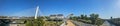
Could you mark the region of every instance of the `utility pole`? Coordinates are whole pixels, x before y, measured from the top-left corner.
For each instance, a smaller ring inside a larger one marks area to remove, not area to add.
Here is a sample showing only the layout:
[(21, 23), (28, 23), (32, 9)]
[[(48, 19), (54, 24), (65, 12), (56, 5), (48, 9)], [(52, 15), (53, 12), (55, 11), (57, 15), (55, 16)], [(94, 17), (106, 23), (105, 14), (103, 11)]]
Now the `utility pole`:
[(37, 6), (35, 15), (35, 19), (37, 19), (38, 12), (39, 10), (39, 6)]

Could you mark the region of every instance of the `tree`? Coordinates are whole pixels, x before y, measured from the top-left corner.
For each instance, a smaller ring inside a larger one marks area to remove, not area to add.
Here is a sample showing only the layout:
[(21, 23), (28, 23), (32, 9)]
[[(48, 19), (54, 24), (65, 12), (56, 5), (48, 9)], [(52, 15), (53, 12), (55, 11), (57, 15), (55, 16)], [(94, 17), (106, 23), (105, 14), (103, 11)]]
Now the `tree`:
[(71, 19), (76, 20), (78, 20), (78, 18), (79, 17), (75, 16)]
[(43, 19), (45, 18), (41, 17), (40, 18), (31, 20), (27, 20), (26, 26), (44, 26), (45, 22)]
[(73, 13), (69, 15), (71, 16), (75, 15), (73, 14)]
[(86, 14), (84, 17), (85, 20), (89, 20), (89, 19)]
[(81, 19), (84, 19), (84, 15), (81, 15)]
[(90, 19), (91, 17), (92, 24), (96, 24), (96, 21), (98, 17), (98, 14), (93, 14), (95, 13), (91, 14), (90, 15)]
[(70, 18), (68, 19), (77, 20), (79, 18), (76, 16), (72, 16), (75, 14), (71, 14), (67, 16)]
[(69, 19), (73, 19), (73, 15), (75, 14), (70, 14), (67, 16)]
[(86, 16), (88, 15), (83, 15), (82, 13), (81, 18), (82, 19), (87, 20), (90, 19)]
[(27, 26), (33, 26), (32, 22), (29, 20), (27, 20), (26, 25)]
[(94, 14), (90, 14), (90, 19), (91, 17), (92, 24), (100, 26), (103, 22), (103, 20), (99, 18), (99, 16), (100, 15), (96, 14), (92, 13)]
[(112, 20), (114, 18), (111, 17), (110, 19)]
[(105, 21), (99, 18), (98, 19), (96, 22), (96, 25), (100, 26), (100, 24), (101, 26), (104, 22)]

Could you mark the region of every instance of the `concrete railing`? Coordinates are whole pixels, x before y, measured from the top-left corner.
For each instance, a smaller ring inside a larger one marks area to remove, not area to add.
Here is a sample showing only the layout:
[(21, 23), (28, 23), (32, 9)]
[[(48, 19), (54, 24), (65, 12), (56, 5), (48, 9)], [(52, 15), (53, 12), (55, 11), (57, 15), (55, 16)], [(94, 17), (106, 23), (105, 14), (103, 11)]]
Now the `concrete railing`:
[(61, 26), (65, 26), (65, 22), (60, 25)]

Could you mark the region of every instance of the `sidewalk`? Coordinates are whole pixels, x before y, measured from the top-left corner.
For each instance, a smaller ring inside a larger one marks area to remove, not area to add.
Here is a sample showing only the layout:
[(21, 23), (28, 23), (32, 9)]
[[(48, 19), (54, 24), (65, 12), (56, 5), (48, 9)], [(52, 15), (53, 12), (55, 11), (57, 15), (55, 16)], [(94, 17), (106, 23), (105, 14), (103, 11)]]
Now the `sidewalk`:
[(67, 25), (65, 26), (75, 26), (75, 24), (74, 24), (69, 20), (67, 20)]

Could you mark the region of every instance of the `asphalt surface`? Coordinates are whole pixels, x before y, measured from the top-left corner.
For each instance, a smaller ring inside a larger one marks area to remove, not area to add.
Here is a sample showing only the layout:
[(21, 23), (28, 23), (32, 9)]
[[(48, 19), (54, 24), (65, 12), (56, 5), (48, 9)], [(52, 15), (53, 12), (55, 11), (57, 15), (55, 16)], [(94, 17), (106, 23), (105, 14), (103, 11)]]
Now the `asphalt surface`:
[(95, 26), (95, 25), (83, 23), (82, 22), (72, 21), (76, 26)]

